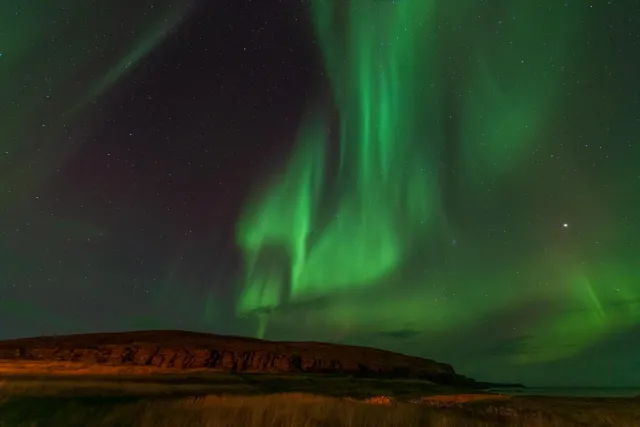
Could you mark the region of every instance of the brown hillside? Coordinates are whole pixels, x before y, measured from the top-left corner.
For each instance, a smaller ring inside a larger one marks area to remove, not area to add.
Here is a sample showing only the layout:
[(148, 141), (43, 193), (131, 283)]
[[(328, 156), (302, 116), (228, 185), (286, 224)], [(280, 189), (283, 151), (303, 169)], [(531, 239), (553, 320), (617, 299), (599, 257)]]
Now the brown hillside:
[(426, 359), (371, 348), (312, 342), (276, 342), (247, 338), (232, 337), (181, 331), (140, 331), (134, 332), (90, 334), (20, 339), (0, 341), (0, 373), (30, 373), (39, 372), (70, 373), (91, 370), (106, 373), (123, 368), (132, 373), (145, 371), (182, 372), (196, 370), (256, 373), (316, 373), (427, 379), (440, 384), (473, 385), (474, 381), (456, 374), (450, 365)]

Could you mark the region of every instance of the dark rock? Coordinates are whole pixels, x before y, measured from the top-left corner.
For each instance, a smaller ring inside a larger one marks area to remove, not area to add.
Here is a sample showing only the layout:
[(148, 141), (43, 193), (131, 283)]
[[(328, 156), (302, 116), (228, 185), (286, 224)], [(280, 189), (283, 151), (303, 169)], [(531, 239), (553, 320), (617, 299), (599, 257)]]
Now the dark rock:
[(60, 336), (53, 338), (34, 338), (0, 341), (0, 360), (4, 362), (14, 361), (67, 362), (101, 366), (132, 367), (148, 367), (171, 371), (206, 370), (254, 373), (314, 373), (403, 378), (421, 378), (440, 384), (469, 387), (487, 385), (457, 374), (451, 365), (430, 360), (371, 348), (312, 342), (280, 342), (179, 331), (141, 331), (135, 332)]

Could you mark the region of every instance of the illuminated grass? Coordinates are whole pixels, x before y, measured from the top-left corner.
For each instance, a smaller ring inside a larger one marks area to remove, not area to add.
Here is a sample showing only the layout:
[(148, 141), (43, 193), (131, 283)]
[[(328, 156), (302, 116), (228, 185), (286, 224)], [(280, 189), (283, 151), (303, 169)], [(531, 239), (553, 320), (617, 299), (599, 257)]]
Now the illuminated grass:
[[(227, 395), (222, 388), (217, 394), (184, 397), (180, 384), (138, 383), (139, 389), (131, 382), (123, 385), (120, 396), (114, 394), (116, 387), (114, 383), (104, 388), (106, 382), (85, 382), (81, 388), (71, 381), (11, 381), (4, 381), (0, 390), (0, 427), (298, 427), (476, 427), (501, 426), (544, 427), (578, 426), (585, 427), (627, 427), (640, 425), (640, 399), (580, 399), (576, 398), (512, 397), (481, 394), (467, 394), (431, 396), (411, 400), (385, 395), (355, 398), (345, 394), (340, 397), (298, 392), (244, 395)], [(337, 379), (332, 379), (337, 392), (341, 390)], [(360, 395), (370, 394), (368, 390), (360, 390)]]

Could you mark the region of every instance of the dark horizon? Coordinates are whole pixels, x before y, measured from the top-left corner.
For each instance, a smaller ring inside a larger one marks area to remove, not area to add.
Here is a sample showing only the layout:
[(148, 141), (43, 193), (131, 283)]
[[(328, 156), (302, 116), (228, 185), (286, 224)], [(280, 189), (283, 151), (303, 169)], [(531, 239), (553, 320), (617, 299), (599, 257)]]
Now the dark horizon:
[(459, 373), (481, 381), (555, 385), (640, 386), (640, 224), (640, 86), (640, 13), (634, 5), (618, 2), (469, 0), (467, 7), (404, 1), (336, 0), (185, 0), (99, 1), (63, 0), (54, 3), (8, 1), (0, 9), (0, 338), (148, 329), (179, 329), (289, 341), (320, 341), (381, 348), (451, 364)]

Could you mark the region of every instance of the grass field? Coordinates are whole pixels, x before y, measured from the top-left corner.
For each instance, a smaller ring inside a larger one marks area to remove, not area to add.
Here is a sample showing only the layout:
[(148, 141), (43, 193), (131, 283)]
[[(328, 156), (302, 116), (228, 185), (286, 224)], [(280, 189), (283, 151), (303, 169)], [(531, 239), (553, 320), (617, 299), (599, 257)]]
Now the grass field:
[(640, 399), (592, 399), (458, 394), (426, 382), (360, 379), (324, 376), (306, 377), (259, 375), (225, 375), (204, 376), (93, 377), (70, 377), (9, 378), (0, 381), (0, 427), (254, 427), (423, 427), (512, 426), (533, 427), (578, 426), (589, 427), (608, 426), (623, 427), (640, 427)]

